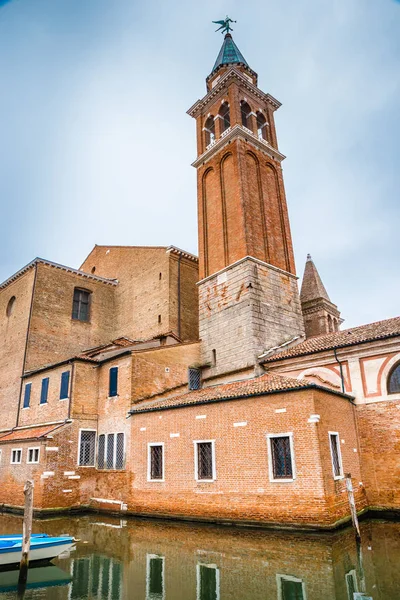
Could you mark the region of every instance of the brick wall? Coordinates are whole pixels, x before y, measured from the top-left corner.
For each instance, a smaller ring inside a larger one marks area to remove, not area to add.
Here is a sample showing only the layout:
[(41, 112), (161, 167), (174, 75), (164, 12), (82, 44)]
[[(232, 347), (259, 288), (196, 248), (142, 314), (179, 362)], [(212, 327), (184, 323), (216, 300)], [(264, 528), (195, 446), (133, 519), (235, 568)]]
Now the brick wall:
[[(18, 403), (25, 348), (35, 271), (34, 267), (0, 291), (0, 337), (1, 341), (0, 348), (0, 410), (1, 414), (0, 431), (9, 429), (15, 426), (17, 419)], [(16, 298), (10, 315), (7, 314), (7, 307), (12, 297)]]

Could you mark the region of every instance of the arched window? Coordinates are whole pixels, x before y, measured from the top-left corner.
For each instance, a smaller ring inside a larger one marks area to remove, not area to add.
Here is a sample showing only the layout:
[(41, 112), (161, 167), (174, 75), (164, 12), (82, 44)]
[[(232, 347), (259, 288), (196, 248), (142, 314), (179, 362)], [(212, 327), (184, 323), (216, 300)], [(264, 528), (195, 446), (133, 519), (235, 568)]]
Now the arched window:
[(331, 332), (333, 331), (333, 327), (331, 314), (330, 316), (329, 314), (327, 318), (328, 324), (328, 331)]
[(257, 112), (257, 128), (258, 138), (261, 139), (268, 141), (267, 128), (267, 122), (264, 116), (261, 112)]
[(241, 101), (241, 112), (242, 124), (245, 128), (251, 129), (251, 121), (250, 119), (251, 109), (247, 102), (245, 101)]
[(206, 146), (208, 146), (215, 141), (215, 125), (214, 118), (211, 114), (207, 119), (204, 126), (206, 143)]
[(221, 133), (227, 130), (230, 126), (230, 110), (228, 102), (224, 102), (221, 107), (219, 111), (219, 115), (221, 118), (222, 122), (221, 129)]
[(400, 393), (400, 363), (398, 363), (398, 364), (394, 366), (390, 373), (388, 377), (388, 382), (387, 386), (388, 394), (393, 394)]
[(16, 296), (12, 296), (9, 301), (7, 305), (6, 312), (7, 317), (10, 317), (13, 311), (16, 300)]

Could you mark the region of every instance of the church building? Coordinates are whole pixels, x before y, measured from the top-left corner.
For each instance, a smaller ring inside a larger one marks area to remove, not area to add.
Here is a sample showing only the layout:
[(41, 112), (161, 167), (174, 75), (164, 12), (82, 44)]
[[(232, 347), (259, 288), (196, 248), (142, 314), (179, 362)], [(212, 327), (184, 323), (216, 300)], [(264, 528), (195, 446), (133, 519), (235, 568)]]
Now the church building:
[(299, 292), (281, 163), (285, 158), (280, 150), (273, 116), (281, 103), (258, 87), (258, 76), (241, 54), (228, 29), (216, 61), (206, 80), (206, 94), (187, 111), (196, 122), (197, 154), (192, 166), (197, 170), (198, 228), (199, 257), (176, 247), (96, 246), (77, 270), (38, 257), (0, 285), (0, 495), (0, 506), (9, 511), (22, 510), (24, 481), (34, 479), (34, 504), (37, 514), (91, 510), (189, 520), (320, 529), (332, 529), (351, 519), (345, 479), (351, 477), (358, 513), (400, 515), (400, 317), (343, 330), (340, 310), (332, 301), (309, 254)]

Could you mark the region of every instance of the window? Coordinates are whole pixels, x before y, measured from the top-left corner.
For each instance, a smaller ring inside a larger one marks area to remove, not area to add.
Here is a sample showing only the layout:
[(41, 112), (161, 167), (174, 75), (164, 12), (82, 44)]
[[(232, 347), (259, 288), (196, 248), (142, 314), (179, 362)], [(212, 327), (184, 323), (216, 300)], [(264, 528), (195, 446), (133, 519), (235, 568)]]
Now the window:
[(79, 466), (95, 466), (95, 454), (96, 434), (96, 430), (80, 430), (79, 450), (78, 457), (79, 458), (78, 462)]
[(247, 102), (243, 101), (241, 103), (241, 111), (242, 125), (247, 128), (251, 130), (251, 117), (250, 119), (251, 113), (251, 109)]
[(215, 453), (215, 443), (214, 439), (209, 441), (198, 441), (194, 442), (195, 448), (195, 479), (198, 481), (214, 481), (216, 478)]
[(213, 143), (214, 143), (215, 139), (215, 124), (214, 117), (210, 115), (207, 119), (204, 126), (205, 136), (206, 146), (208, 146)]
[(31, 383), (27, 383), (25, 386), (23, 408), (29, 408), (30, 404), (31, 390), (32, 385)]
[(7, 305), (6, 312), (6, 316), (9, 317), (10, 317), (13, 311), (16, 300), (16, 296), (12, 296), (9, 301)]
[(222, 133), (227, 130), (230, 126), (230, 110), (228, 102), (224, 102), (221, 107), (219, 111), (219, 115), (222, 119), (221, 132)]
[(72, 319), (87, 322), (90, 320), (90, 300), (91, 292), (78, 288), (74, 288), (73, 304)]
[(201, 564), (197, 564), (197, 589), (196, 600), (219, 600), (220, 593), (219, 570), (216, 565)]
[(60, 397), (60, 400), (65, 399), (67, 399), (69, 395), (69, 387), (70, 375), (70, 371), (66, 371), (61, 374)]
[(278, 600), (306, 600), (306, 595), (305, 586), (304, 582), (300, 579), (289, 575), (281, 575), (277, 574)]
[(388, 394), (391, 394), (400, 393), (400, 363), (397, 363), (391, 371), (388, 378)]
[(43, 378), (42, 381), (41, 389), (40, 404), (46, 404), (47, 402), (48, 396), (49, 378)]
[(99, 469), (118, 469), (116, 470), (124, 469), (125, 463), (125, 452), (124, 433), (110, 434), (103, 434), (99, 435), (98, 446), (98, 456), (97, 465)]
[(293, 456), (293, 441), (291, 433), (284, 433), (286, 434), (268, 435), (269, 473), (271, 481), (291, 481), (295, 478)]
[(28, 452), (27, 463), (30, 464), (35, 464), (39, 463), (40, 447), (35, 447), (37, 448), (28, 448)]
[(164, 557), (162, 556), (147, 554), (146, 567), (146, 600), (161, 600), (165, 597), (164, 578)]
[(334, 479), (339, 479), (343, 478), (343, 470), (341, 454), (339, 434), (336, 432), (329, 432), (329, 436), (331, 453), (333, 472)]
[(163, 443), (149, 443), (148, 446), (148, 481), (164, 481), (164, 460)]
[(21, 464), (22, 460), (22, 449), (12, 449), (11, 456), (11, 464)]
[(109, 398), (114, 397), (118, 395), (118, 367), (111, 367), (109, 373)]
[(201, 370), (197, 368), (193, 368), (191, 366), (188, 370), (188, 384), (189, 390), (197, 390), (201, 388)]
[(257, 131), (258, 137), (260, 140), (264, 139), (264, 140), (268, 141), (267, 131), (267, 127), (268, 125), (264, 116), (261, 112), (257, 112), (257, 116), (256, 114), (257, 120)]

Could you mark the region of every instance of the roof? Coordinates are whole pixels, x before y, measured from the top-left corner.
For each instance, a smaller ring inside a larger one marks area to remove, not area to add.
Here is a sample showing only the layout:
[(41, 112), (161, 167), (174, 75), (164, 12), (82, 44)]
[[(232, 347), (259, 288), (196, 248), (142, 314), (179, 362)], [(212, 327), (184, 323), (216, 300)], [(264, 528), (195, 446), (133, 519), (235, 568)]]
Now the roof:
[(294, 391), (304, 389), (318, 389), (351, 399), (351, 397), (326, 387), (321, 386), (302, 380), (276, 374), (268, 374), (259, 377), (230, 383), (207, 387), (176, 396), (149, 402), (143, 403), (130, 410), (130, 414), (135, 414), (175, 408), (187, 407), (187, 406), (232, 400), (283, 392)]
[(302, 356), (337, 348), (343, 348), (368, 342), (400, 336), (400, 317), (393, 318), (356, 327), (337, 332), (334, 332), (310, 338), (289, 349), (280, 352), (265, 359), (263, 363), (282, 360), (293, 357)]
[(37, 257), (2, 283), (0, 283), (0, 290), (6, 287), (36, 265), (38, 264), (42, 264), (53, 267), (57, 269), (61, 270), (82, 276), (84, 278), (93, 280), (114, 286), (119, 283), (114, 279), (109, 279), (91, 274), (85, 272), (80, 270), (76, 269)]
[(213, 72), (219, 67), (223, 65), (232, 64), (243, 64), (248, 66), (248, 64), (233, 40), (231, 34), (227, 33), (213, 68), (212, 71)]
[(323, 284), (317, 269), (312, 259), (310, 254), (308, 254), (303, 277), (300, 295), (301, 304), (303, 303), (322, 298), (328, 301), (331, 301)]
[(55, 431), (61, 427), (66, 423), (61, 421), (61, 423), (35, 427), (16, 429), (0, 434), (0, 443), (7, 442), (15, 441), (36, 440), (47, 437), (50, 433)]

